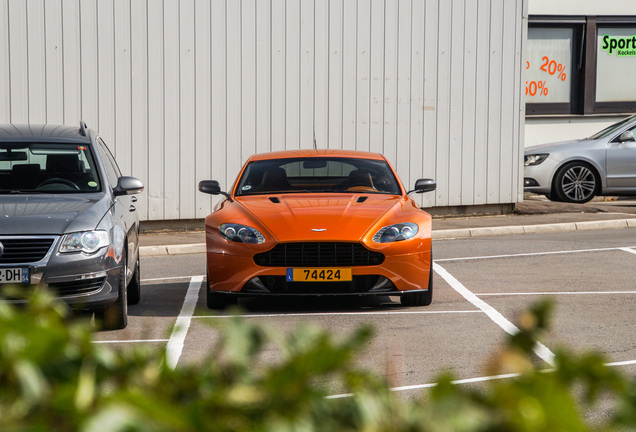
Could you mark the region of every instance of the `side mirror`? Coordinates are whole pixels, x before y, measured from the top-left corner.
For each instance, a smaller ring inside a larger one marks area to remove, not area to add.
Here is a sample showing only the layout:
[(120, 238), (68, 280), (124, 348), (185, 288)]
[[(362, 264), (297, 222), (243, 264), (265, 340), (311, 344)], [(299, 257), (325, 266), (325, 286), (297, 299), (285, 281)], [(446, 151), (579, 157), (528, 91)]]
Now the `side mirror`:
[(414, 190), (408, 192), (407, 195), (414, 192), (419, 194), (420, 193), (428, 192), (436, 190), (436, 181), (433, 179), (420, 179), (416, 181), (415, 185)]
[(619, 142), (623, 143), (624, 142), (636, 141), (634, 139), (634, 137), (633, 132), (630, 130), (626, 130), (628, 131), (624, 131), (619, 137)]
[(218, 181), (214, 180), (204, 180), (199, 182), (198, 188), (200, 192), (201, 192), (213, 195), (223, 195), (229, 198), (229, 194), (225, 192), (221, 191), (220, 186)]
[(114, 196), (129, 195), (141, 193), (144, 189), (144, 185), (138, 178), (126, 176), (123, 176), (118, 179), (117, 186), (113, 190)]

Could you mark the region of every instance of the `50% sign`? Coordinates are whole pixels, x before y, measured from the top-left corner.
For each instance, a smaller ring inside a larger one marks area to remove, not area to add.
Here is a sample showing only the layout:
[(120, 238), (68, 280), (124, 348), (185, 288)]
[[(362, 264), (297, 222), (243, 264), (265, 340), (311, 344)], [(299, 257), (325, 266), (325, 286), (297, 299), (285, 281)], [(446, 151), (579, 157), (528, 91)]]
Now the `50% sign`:
[[(565, 71), (566, 67), (562, 64), (550, 59), (546, 56), (543, 56), (540, 70), (547, 73), (553, 77), (556, 73), (556, 78), (562, 81), (566, 80), (567, 76)], [(532, 81), (526, 81), (525, 94), (527, 96), (547, 96), (549, 92), (548, 88), (546, 84), (546, 80), (534, 80)], [(527, 60), (526, 70), (530, 68), (530, 64)]]

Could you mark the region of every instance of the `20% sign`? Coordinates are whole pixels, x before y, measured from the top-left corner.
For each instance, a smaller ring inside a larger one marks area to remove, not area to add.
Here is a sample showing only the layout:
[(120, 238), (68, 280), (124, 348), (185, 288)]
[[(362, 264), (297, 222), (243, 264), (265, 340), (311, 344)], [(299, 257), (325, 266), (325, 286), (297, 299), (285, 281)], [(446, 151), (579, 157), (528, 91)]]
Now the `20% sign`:
[[(567, 77), (565, 70), (566, 69), (564, 65), (548, 58), (547, 56), (543, 56), (540, 70), (545, 72), (553, 76), (556, 74), (558, 79), (565, 81)], [(540, 96), (548, 96), (548, 90), (545, 80), (534, 80), (532, 81), (526, 81), (525, 95), (536, 96), (537, 94)], [(527, 60), (526, 70), (530, 68), (530, 64)]]

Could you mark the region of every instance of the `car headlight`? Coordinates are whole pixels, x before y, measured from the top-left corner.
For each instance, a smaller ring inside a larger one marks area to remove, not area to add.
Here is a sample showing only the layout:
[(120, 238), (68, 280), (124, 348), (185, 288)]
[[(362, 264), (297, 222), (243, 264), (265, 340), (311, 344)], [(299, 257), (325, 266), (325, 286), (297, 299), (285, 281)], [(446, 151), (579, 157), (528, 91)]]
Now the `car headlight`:
[(86, 231), (84, 232), (71, 233), (63, 236), (59, 249), (60, 253), (67, 253), (82, 252), (90, 254), (97, 252), (100, 249), (110, 245), (110, 237), (107, 231)]
[(535, 166), (540, 164), (544, 161), (546, 160), (549, 155), (550, 154), (531, 154), (529, 155), (525, 155), (524, 160), (524, 166)]
[(408, 222), (410, 223), (403, 223), (395, 224), (381, 228), (373, 237), (373, 241), (377, 243), (387, 243), (401, 241), (409, 239), (413, 237), (417, 234), (418, 230), (417, 224)]
[(220, 225), (219, 230), (222, 236), (232, 241), (255, 244), (260, 244), (265, 242), (264, 236), (256, 229), (248, 226), (237, 224), (229, 223)]

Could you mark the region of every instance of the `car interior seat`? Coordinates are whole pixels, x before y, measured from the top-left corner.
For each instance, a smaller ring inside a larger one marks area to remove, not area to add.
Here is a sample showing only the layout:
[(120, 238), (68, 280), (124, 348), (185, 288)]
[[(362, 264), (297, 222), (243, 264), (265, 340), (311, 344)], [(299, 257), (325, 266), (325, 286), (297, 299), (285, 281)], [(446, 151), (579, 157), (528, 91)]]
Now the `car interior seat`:
[(265, 192), (268, 191), (274, 191), (289, 190), (293, 189), (291, 185), (288, 180), (286, 172), (283, 168), (276, 167), (268, 169), (264, 172), (262, 180), (257, 190)]
[(60, 178), (72, 181), (78, 185), (86, 183), (87, 177), (84, 169), (84, 165), (80, 160), (78, 156), (74, 154), (50, 154), (47, 156), (46, 167), (46, 171), (48, 179), (55, 178)]
[(345, 189), (349, 189), (351, 188), (358, 187), (375, 188), (373, 182), (371, 175), (368, 171), (360, 170), (353, 170), (349, 175), (347, 181), (345, 185)]
[(10, 178), (10, 188), (17, 190), (25, 190), (34, 189), (41, 183), (41, 170), (39, 164), (17, 164), (12, 167)]

